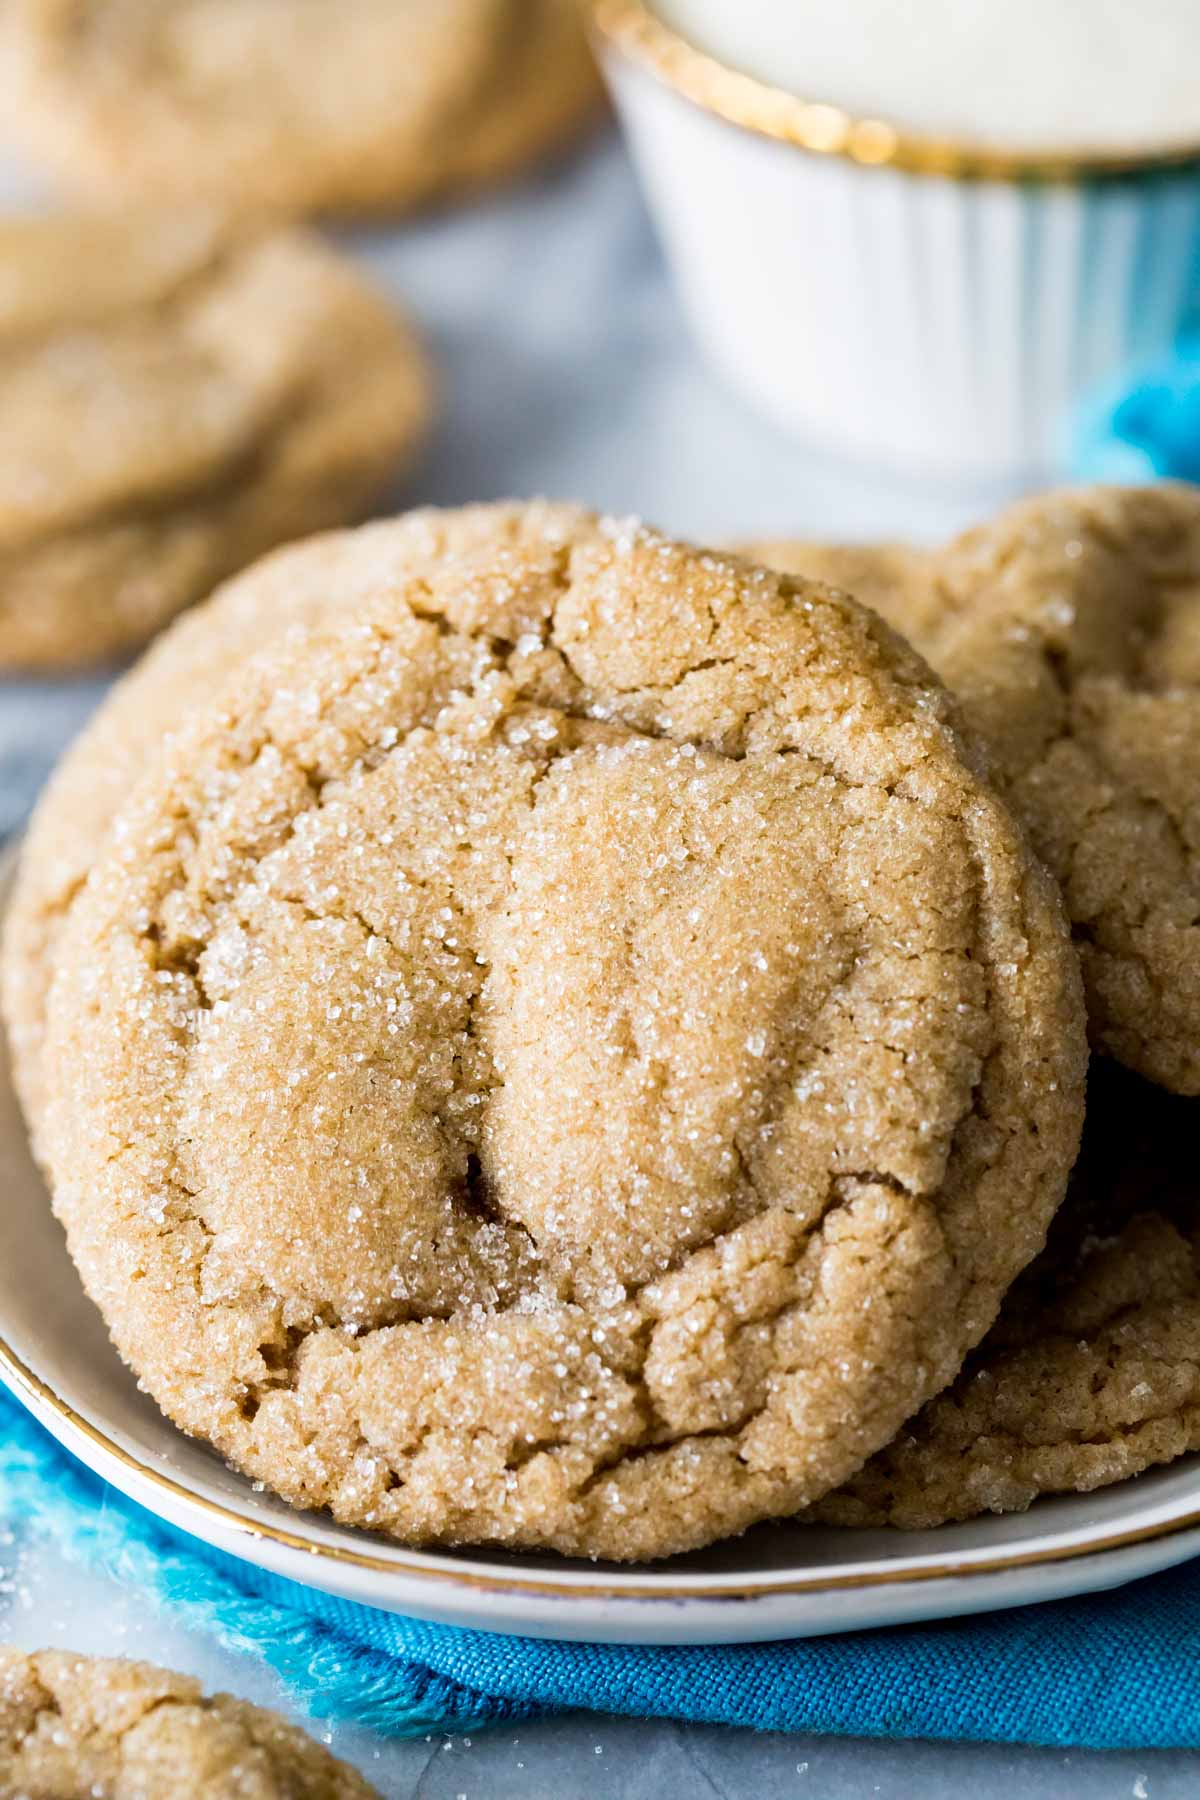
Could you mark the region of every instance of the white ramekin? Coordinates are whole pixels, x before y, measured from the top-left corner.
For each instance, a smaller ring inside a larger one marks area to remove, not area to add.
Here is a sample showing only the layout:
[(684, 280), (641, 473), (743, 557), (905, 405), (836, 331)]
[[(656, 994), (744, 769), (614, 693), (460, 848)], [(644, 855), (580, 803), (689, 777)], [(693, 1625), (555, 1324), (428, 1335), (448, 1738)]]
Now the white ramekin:
[(1084, 393), (1169, 349), (1196, 294), (1200, 265), (1200, 144), (1133, 157), (1006, 155), (913, 137), (768, 88), (705, 57), (653, 18), (642, 0), (595, 0), (595, 21), (608, 78), (696, 333), (711, 359), (750, 399), (796, 435), (859, 459), (972, 484), (1036, 484), (1060, 473), (1069, 419)]

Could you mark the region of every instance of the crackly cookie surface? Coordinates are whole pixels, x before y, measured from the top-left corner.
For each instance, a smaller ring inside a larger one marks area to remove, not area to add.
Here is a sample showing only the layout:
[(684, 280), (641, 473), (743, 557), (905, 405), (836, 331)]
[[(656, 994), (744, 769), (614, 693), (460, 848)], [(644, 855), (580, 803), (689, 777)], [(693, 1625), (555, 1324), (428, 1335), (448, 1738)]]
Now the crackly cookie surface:
[(0, 232), (0, 666), (49, 667), (109, 656), (145, 639), (168, 618), (261, 551), (293, 535), (354, 519), (402, 464), (428, 417), (429, 383), (425, 362), (408, 328), (341, 258), (305, 234), (232, 224), (211, 211), (179, 210), (9, 221)]
[(291, 1500), (415, 1542), (507, 1541), (632, 1559), (682, 1549), (806, 1503), (844, 1478), (955, 1371), (1042, 1238), (1076, 1151), (1084, 1054), (1077, 971), (1056, 898), (1006, 813), (969, 769), (929, 672), (870, 615), (844, 598), (564, 507), (526, 506), (425, 515), (318, 542), (290, 559), (287, 580), (326, 599), (188, 719), (121, 813), (58, 939), (48, 1010), (42, 1143), (73, 1254), (122, 1351), (167, 1413)]
[(363, 1778), (301, 1730), (268, 1711), (225, 1695), (205, 1697), (197, 1681), (143, 1664), (50, 1651), (28, 1654), (0, 1646), (0, 1794), (16, 1800), (177, 1800), (185, 1794), (212, 1800), (371, 1800), (377, 1793)]
[(1009, 1292), (993, 1329), (950, 1389), (935, 1399), (844, 1487), (814, 1508), (814, 1516), (828, 1523), (923, 1528), (983, 1513), (1023, 1510), (1041, 1493), (1092, 1491), (1200, 1448), (1200, 1210), (1193, 1173), (1197, 1101), (1156, 1090), (1117, 1066), (1096, 1062), (1089, 1077), (1089, 1106), (1081, 1156), (1046, 1250)]
[(288, 0), (63, 0), (12, 0), (0, 21), (0, 50), (12, 100), (7, 127), (74, 189), (108, 198), (194, 199), (305, 210), (404, 208), (447, 189), (477, 185), (510, 173), (559, 142), (598, 106), (599, 86), (576, 0), (340, 0)]
[[(57, 766), (37, 806), (24, 843), (13, 897), (5, 915), (0, 974), (15, 1079), (35, 1138), (41, 1113), (40, 1059), (46, 998), (59, 930), (102, 845), (112, 818), (166, 737), (237, 668), (280, 632), (305, 623), (340, 598), (304, 576), (309, 550), (303, 546), (276, 551), (169, 626), (114, 688)], [(893, 591), (903, 572), (916, 569), (919, 553), (902, 546), (854, 548), (805, 546), (803, 554), (814, 578), (849, 591), (869, 606), (876, 603), (876, 589)], [(761, 547), (761, 561), (783, 567), (797, 546), (785, 543)]]
[(1095, 1046), (1153, 1080), (1182, 1093), (1200, 1094), (1200, 675), (1200, 491), (1166, 485), (1152, 488), (1079, 490), (1025, 501), (932, 554), (883, 552), (875, 564), (867, 550), (764, 545), (780, 566), (839, 576), (911, 639), (957, 694), (992, 754), (995, 776), (1063, 890), (1083, 966)]

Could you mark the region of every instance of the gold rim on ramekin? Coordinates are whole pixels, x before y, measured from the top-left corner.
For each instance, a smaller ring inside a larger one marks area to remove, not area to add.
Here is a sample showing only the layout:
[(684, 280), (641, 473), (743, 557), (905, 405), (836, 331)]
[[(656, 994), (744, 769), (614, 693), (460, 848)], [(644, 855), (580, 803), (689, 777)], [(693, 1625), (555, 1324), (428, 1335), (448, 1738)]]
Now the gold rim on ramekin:
[(705, 111), (747, 131), (821, 155), (839, 157), (862, 165), (958, 179), (1039, 182), (1077, 182), (1099, 177), (1177, 169), (1200, 162), (1200, 142), (1149, 147), (1143, 151), (1007, 151), (964, 141), (915, 133), (873, 117), (856, 117), (836, 106), (807, 100), (738, 71), (697, 48), (656, 16), (644, 0), (591, 0), (594, 27), (604, 41), (652, 73), (659, 81)]

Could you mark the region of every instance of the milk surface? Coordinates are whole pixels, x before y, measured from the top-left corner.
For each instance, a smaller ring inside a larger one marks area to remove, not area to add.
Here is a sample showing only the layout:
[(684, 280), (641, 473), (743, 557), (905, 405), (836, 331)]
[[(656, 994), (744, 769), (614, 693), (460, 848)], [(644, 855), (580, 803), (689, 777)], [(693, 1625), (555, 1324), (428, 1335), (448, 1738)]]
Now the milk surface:
[(837, 105), (859, 116), (876, 116), (904, 129), (1016, 150), (1139, 150), (1200, 142), (1200, 0), (651, 0), (657, 14), (695, 44), (744, 72), (808, 99)]

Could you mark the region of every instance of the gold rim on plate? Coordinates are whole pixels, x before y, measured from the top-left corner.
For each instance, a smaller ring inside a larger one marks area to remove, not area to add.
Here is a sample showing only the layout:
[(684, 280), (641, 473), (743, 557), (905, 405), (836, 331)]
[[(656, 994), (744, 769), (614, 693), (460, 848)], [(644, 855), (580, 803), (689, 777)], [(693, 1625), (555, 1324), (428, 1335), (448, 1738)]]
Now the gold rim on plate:
[(861, 165), (943, 177), (1028, 182), (1078, 182), (1099, 177), (1178, 169), (1200, 162), (1200, 141), (1148, 147), (1140, 152), (1093, 149), (1009, 151), (979, 143), (917, 133), (873, 117), (857, 117), (836, 106), (804, 99), (737, 70), (696, 47), (656, 16), (644, 0), (590, 0), (594, 26), (602, 40), (649, 71), (666, 86), (709, 113), (753, 133), (821, 155), (839, 157)]
[(316, 1542), (298, 1532), (249, 1518), (229, 1505), (201, 1495), (181, 1481), (147, 1465), (79, 1413), (23, 1362), (6, 1340), (0, 1337), (0, 1378), (34, 1415), (47, 1411), (60, 1422), (67, 1440), (78, 1435), (124, 1470), (235, 1534), (273, 1544), (317, 1560), (325, 1559), (376, 1574), (393, 1574), (480, 1591), (566, 1600), (573, 1597), (616, 1602), (626, 1600), (747, 1600), (919, 1583), (1008, 1572), (1094, 1556), (1177, 1535), (1200, 1524), (1200, 1507), (1169, 1521), (1112, 1532), (1084, 1546), (1049, 1545), (1037, 1550), (1017, 1551), (979, 1563), (955, 1559), (901, 1569), (799, 1576), (713, 1579), (701, 1585), (686, 1580), (649, 1585), (645, 1583), (562, 1582), (516, 1573), (501, 1576), (448, 1563), (444, 1567), (411, 1560), (399, 1546), (389, 1557), (348, 1546)]

